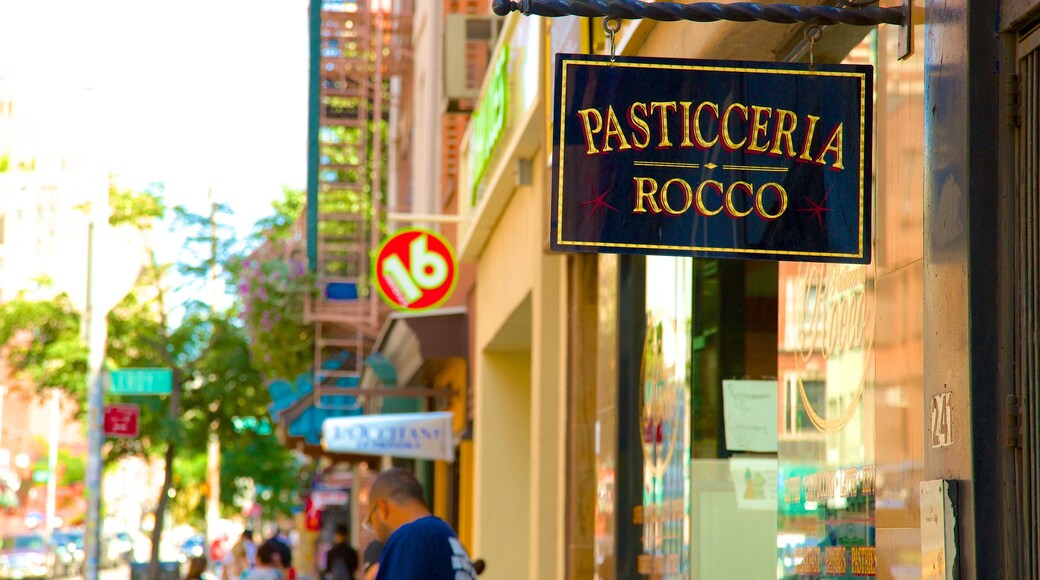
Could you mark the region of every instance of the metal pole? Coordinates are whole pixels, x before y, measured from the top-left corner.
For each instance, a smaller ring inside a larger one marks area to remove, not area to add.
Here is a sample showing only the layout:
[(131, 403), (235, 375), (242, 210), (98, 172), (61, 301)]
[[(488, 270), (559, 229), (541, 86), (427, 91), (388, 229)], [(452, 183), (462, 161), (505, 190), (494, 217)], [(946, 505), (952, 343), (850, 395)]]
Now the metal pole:
[(57, 482), (56, 472), (59, 447), (60, 429), (60, 401), (58, 389), (50, 389), (50, 415), (49, 438), (48, 473), (46, 496), (45, 519), (45, 526), (48, 534), (58, 527), (55, 522)]
[(85, 572), (85, 580), (96, 580), (98, 576), (100, 545), (100, 506), (102, 459), (101, 455), (102, 439), (103, 376), (102, 371), (107, 331), (106, 321), (103, 313), (95, 313), (94, 270), (95, 262), (94, 258), (95, 214), (92, 213), (88, 229), (87, 292), (85, 318), (88, 352), (87, 402), (88, 408), (88, 451), (86, 481), (87, 487), (87, 508), (85, 538), (86, 565)]

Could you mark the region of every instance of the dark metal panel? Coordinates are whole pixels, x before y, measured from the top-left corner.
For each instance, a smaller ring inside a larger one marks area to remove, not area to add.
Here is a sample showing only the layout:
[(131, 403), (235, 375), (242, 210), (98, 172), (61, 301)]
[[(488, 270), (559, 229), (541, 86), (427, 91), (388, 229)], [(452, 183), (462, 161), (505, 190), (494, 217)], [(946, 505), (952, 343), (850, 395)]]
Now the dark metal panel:
[(1040, 578), (1040, 443), (1040, 421), (1038, 405), (1040, 398), (1040, 340), (1036, 333), (1040, 318), (1040, 197), (1040, 77), (1040, 30), (1035, 30), (1019, 42), (1016, 55), (1018, 96), (1013, 118), (1017, 118), (1015, 162), (1015, 177), (1012, 207), (1017, 218), (1014, 224), (1014, 369), (1015, 399), (1020, 416), (1015, 471), (1018, 494), (1016, 520), (1011, 527), (1021, 577), (1032, 580)]
[(640, 369), (646, 325), (645, 304), (646, 262), (644, 257), (623, 255), (619, 257), (618, 326), (618, 395), (617, 399), (618, 419), (618, 466), (616, 474), (617, 510), (615, 517), (617, 568), (616, 579), (638, 578), (637, 563), (642, 544), (642, 526), (633, 522), (633, 508), (643, 504), (643, 458), (640, 416)]
[(1000, 14), (1001, 30), (1006, 32), (1012, 30), (1033, 18), (1040, 16), (1040, 0), (1000, 0), (1001, 10)]
[(307, 205), (306, 209), (307, 241), (307, 252), (309, 269), (313, 272), (317, 267), (318, 168), (320, 150), (319, 139), (321, 57), (321, 0), (311, 0), (309, 18), (309, 75), (308, 112)]
[(942, 393), (952, 393), (954, 445), (940, 448), (925, 447), (925, 478), (964, 480), (960, 490), (959, 552), (961, 565), (968, 577), (1003, 578), (1002, 520), (1002, 453), (996, 451), (1003, 442), (999, 428), (1006, 386), (997, 384), (997, 278), (999, 261), (995, 259), (998, 237), (995, 191), (998, 182), (1000, 123), (998, 103), (1000, 93), (999, 40), (996, 28), (998, 3), (981, 0), (928, 1), (926, 5), (925, 152), (925, 339), (925, 399), (924, 434), (927, 438), (933, 397)]

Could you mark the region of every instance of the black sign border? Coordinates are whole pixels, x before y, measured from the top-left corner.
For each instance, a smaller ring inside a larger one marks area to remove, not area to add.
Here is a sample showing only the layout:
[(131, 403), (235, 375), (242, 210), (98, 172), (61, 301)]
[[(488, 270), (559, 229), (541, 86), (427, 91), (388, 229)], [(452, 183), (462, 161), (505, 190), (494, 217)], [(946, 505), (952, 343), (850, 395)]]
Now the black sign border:
[[(561, 252), (595, 252), (739, 259), (762, 259), (859, 264), (870, 264), (872, 251), (872, 213), (873, 109), (873, 74), (850, 70), (849, 65), (784, 63), (771, 62), (660, 58), (557, 53), (556, 62), (553, 118), (552, 185), (550, 204), (550, 249)], [(566, 66), (617, 66), (629, 68), (668, 69), (738, 73), (852, 77), (859, 80), (860, 92), (859, 209), (858, 252), (819, 252), (726, 247), (680, 246), (573, 240), (562, 240), (564, 152), (564, 131), (567, 84)]]

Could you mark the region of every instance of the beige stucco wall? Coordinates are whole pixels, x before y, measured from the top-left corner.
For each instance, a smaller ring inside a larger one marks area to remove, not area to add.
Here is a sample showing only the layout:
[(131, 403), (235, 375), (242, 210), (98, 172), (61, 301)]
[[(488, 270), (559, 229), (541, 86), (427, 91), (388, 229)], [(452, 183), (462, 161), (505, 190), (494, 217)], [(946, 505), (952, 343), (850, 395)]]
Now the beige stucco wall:
[[(545, 166), (536, 162), (532, 184), (514, 188), (477, 261), (477, 275), (473, 373), (475, 394), (474, 553), (489, 562), (486, 578), (557, 578), (563, 576), (564, 556), (563, 528), (565, 419), (564, 340), (565, 329), (564, 286), (565, 257), (544, 252), (549, 175)], [(545, 159), (542, 149), (531, 157), (536, 160)]]

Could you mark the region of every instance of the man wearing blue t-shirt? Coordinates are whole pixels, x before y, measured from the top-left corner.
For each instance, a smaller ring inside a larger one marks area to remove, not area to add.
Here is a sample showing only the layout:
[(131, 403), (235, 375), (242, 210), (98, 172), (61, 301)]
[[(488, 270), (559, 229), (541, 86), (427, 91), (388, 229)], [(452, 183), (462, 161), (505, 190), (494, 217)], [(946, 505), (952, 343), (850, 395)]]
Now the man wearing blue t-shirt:
[(449, 525), (440, 519), (432, 515), (423, 498), (422, 487), (411, 472), (396, 467), (380, 474), (373, 484), (369, 493), (370, 512), (365, 524), (384, 545), (380, 558), (377, 580), (475, 580), (476, 576), (470, 558)]

